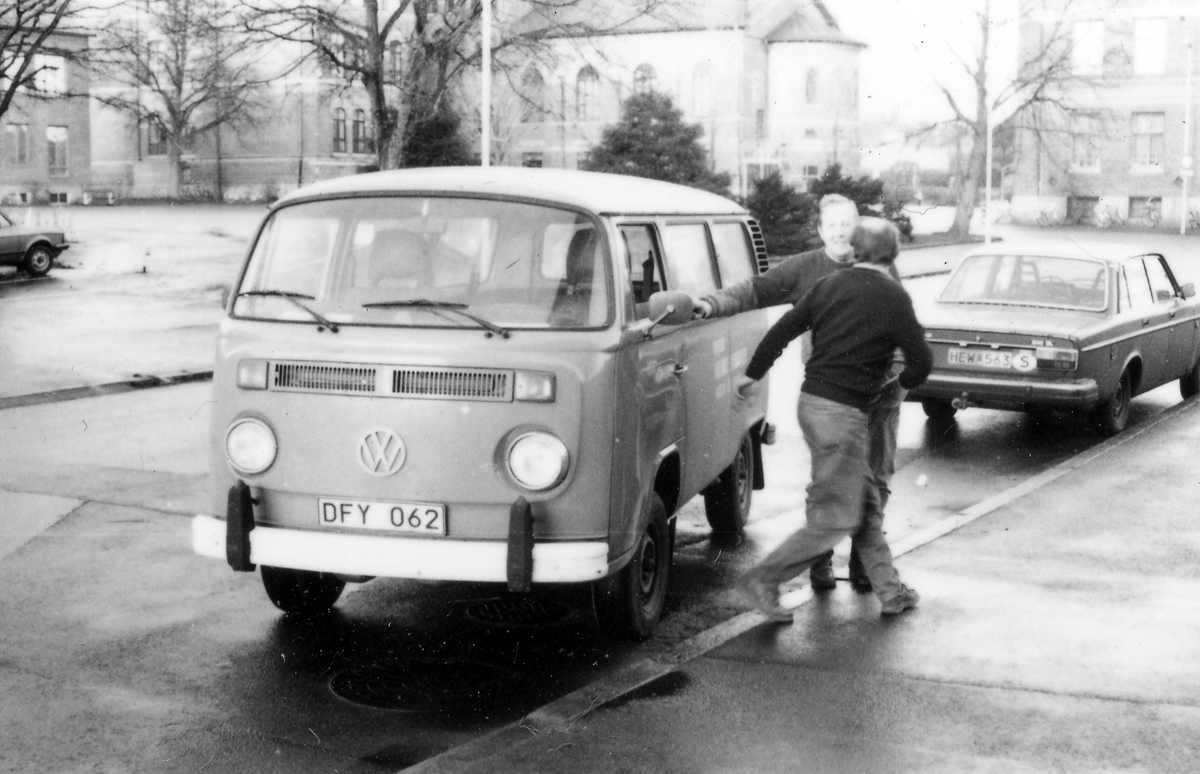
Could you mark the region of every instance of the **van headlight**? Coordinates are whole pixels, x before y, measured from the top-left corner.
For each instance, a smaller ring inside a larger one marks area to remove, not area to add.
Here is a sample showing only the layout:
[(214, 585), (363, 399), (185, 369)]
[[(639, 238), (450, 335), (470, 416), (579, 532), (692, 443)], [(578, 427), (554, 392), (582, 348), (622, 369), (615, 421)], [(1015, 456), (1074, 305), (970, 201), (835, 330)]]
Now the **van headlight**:
[(506, 456), (508, 472), (513, 480), (522, 487), (534, 491), (550, 489), (562, 481), (566, 474), (569, 464), (569, 454), (564, 442), (549, 433), (533, 431), (519, 435), (509, 445)]
[(264, 472), (273, 464), (277, 453), (277, 440), (271, 428), (263, 421), (252, 418), (242, 418), (232, 424), (226, 436), (226, 453), (229, 464), (240, 473), (252, 475)]

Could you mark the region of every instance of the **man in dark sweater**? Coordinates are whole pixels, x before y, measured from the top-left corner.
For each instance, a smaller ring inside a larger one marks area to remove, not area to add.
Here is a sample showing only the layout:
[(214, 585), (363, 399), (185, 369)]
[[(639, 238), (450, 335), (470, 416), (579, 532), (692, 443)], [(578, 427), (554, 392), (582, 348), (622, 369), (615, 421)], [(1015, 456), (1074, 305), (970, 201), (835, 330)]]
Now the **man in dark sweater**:
[[(873, 403), (892, 391), (893, 381), (906, 390), (923, 383), (931, 368), (932, 357), (906, 291), (887, 274), (898, 251), (898, 233), (892, 224), (879, 218), (863, 218), (852, 235), (856, 261), (851, 270), (835, 272), (816, 281), (806, 295), (768, 331), (736, 386), (739, 396), (748, 396), (791, 340), (811, 329), (813, 350), (808, 360), (798, 408), (800, 426), (810, 451), (812, 473), (806, 501), (806, 524), (742, 577), (738, 587), (773, 621), (791, 621), (791, 613), (778, 604), (778, 585), (805, 570), (842, 539), (856, 532), (864, 568), (886, 614), (897, 614), (916, 605), (919, 595), (899, 582), (882, 530), (882, 516), (868, 463), (868, 413)], [(898, 376), (888, 376), (897, 346), (903, 353), (907, 364)]]
[[(850, 238), (859, 219), (857, 204), (845, 197), (837, 194), (823, 196), (819, 204), (818, 232), (824, 244), (822, 248), (787, 258), (763, 274), (704, 297), (696, 302), (695, 316), (704, 318), (727, 316), (783, 304), (794, 305), (821, 278), (853, 265), (854, 253)], [(878, 497), (880, 519), (890, 496), (890, 482), (894, 474), (900, 410), (906, 392), (897, 385), (871, 407), (868, 420), (869, 434), (869, 462)], [(830, 550), (810, 567), (811, 587), (817, 591), (834, 589), (836, 583)], [(857, 591), (871, 591), (871, 584), (862, 566), (858, 536), (853, 536), (848, 578)], [(811, 348), (810, 336), (806, 334), (801, 339), (801, 362), (807, 362)], [(889, 273), (899, 283), (900, 277), (893, 264), (889, 264)], [(903, 364), (893, 364), (892, 373), (898, 373)]]

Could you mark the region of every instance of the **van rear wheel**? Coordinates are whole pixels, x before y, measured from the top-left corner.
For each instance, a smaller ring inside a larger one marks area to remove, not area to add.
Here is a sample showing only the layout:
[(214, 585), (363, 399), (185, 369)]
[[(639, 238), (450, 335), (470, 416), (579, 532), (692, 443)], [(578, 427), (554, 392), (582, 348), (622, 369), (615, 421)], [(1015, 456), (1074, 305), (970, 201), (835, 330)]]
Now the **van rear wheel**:
[(665, 508), (659, 496), (653, 492), (649, 497), (647, 525), (637, 541), (633, 558), (618, 572), (596, 582), (593, 587), (593, 603), (598, 624), (605, 633), (615, 638), (630, 640), (643, 640), (649, 637), (661, 616), (665, 603), (672, 554), (671, 531)]
[(285, 613), (302, 617), (315, 617), (328, 613), (339, 598), (345, 586), (345, 581), (332, 574), (286, 568), (265, 566), (261, 567), (263, 584), (268, 596), (274, 605)]
[(736, 534), (742, 531), (749, 518), (753, 490), (754, 472), (754, 452), (752, 440), (748, 432), (743, 438), (734, 460), (704, 492), (705, 511), (707, 519), (714, 533), (721, 534)]

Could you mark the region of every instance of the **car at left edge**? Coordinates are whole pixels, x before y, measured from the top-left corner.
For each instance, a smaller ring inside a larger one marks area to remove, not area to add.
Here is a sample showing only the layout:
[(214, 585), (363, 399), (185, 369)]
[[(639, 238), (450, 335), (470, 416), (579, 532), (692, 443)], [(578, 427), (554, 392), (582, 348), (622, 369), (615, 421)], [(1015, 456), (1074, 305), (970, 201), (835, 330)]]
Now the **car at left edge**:
[(52, 267), (55, 259), (69, 247), (62, 231), (19, 225), (5, 213), (0, 210), (0, 266), (15, 266), (21, 268), (32, 277), (40, 277), (46, 275)]

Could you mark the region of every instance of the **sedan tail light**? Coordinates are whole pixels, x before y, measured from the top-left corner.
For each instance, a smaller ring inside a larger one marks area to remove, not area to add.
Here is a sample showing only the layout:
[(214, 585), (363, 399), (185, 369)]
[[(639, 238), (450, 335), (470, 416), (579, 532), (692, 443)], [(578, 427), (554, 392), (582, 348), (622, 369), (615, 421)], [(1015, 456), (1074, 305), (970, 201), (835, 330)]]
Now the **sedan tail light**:
[(1057, 371), (1074, 371), (1078, 364), (1078, 350), (1065, 348), (1041, 347), (1036, 349), (1037, 369)]

